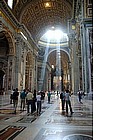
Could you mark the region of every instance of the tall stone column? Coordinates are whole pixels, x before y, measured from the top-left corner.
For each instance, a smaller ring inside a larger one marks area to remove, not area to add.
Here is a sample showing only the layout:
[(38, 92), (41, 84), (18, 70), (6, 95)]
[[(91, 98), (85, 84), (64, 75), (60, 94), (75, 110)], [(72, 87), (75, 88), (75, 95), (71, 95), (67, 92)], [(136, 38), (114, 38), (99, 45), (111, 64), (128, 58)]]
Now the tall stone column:
[(37, 56), (34, 56), (34, 60), (33, 58), (34, 62), (34, 77), (33, 75), (34, 82), (33, 80), (34, 84), (34, 89), (38, 90), (37, 87)]
[(73, 93), (72, 82), (72, 72), (71, 68), (72, 70), (71, 66), (71, 62), (68, 62), (68, 70), (66, 74), (66, 77), (65, 77), (68, 82), (66, 89), (68, 86), (69, 88)]
[(77, 48), (77, 44), (76, 40), (71, 41), (73, 42), (71, 48), (72, 53), (71, 54), (72, 59), (71, 60), (71, 65), (72, 79), (72, 88), (74, 93), (78, 93), (77, 92), (79, 88), (79, 76), (80, 78), (79, 71), (79, 65), (78, 61)]
[(87, 56), (87, 52), (86, 37), (86, 31), (85, 26), (83, 23), (81, 27), (82, 32), (81, 36), (82, 35), (81, 39), (82, 37), (81, 44), (81, 49), (82, 59), (82, 63), (83, 67), (82, 68), (83, 82), (83, 87), (85, 92), (88, 93), (89, 89), (89, 84), (88, 86), (89, 81), (88, 77), (89, 79), (88, 75), (89, 76), (88, 72), (89, 66), (88, 68)]
[(92, 50), (89, 45), (90, 45), (89, 40), (89, 28), (88, 26), (90, 25), (85, 25), (88, 23), (83, 23), (81, 27), (81, 39), (82, 37), (81, 43), (81, 47), (82, 61), (82, 65), (85, 67), (82, 67), (83, 83), (84, 90), (86, 93), (90, 93), (92, 89), (91, 80), (92, 76), (91, 78), (91, 67), (92, 66), (91, 62), (92, 64), (91, 59), (92, 59), (90, 55), (91, 55), (92, 51), (91, 53)]
[(9, 56), (8, 59), (8, 69), (7, 78), (8, 80), (7, 89), (11, 91), (11, 89), (12, 91), (14, 87), (15, 89), (15, 84), (14, 86), (15, 80), (15, 57), (13, 56)]
[(21, 52), (22, 44), (22, 40), (20, 36), (18, 36), (16, 40), (17, 41), (16, 44), (16, 51), (15, 55), (16, 53), (15, 60), (15, 79), (14, 88), (19, 88), (17, 89), (21, 90), (20, 82), (21, 76), (20, 74), (21, 70)]
[(22, 71), (21, 69), (22, 73), (22, 89), (25, 89), (25, 85), (26, 71), (26, 57), (27, 47), (24, 43), (24, 46), (22, 48)]

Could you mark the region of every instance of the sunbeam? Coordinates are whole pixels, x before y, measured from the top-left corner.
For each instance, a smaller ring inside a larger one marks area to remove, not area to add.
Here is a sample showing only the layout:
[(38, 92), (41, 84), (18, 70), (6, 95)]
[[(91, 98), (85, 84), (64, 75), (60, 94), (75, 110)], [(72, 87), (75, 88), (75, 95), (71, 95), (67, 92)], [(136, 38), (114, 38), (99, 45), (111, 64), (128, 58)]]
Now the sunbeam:
[[(40, 77), (43, 81), (45, 77), (45, 75), (46, 65), (48, 53), (50, 41), (48, 40), (47, 46), (46, 46), (44, 58), (42, 63), (41, 70), (41, 75), (40, 73), (41, 77)], [(42, 87), (43, 89), (43, 84), (42, 82), (39, 86), (39, 91), (43, 90)]]
[[(62, 80), (61, 82), (62, 78), (61, 71), (62, 71), (61, 64), (61, 42), (65, 35), (66, 37), (66, 34), (65, 34), (60, 30), (51, 29), (53, 30), (49, 30), (42, 36), (45, 36), (47, 44), (45, 47), (46, 47), (45, 52), (44, 58), (43, 61), (41, 68), (41, 79), (44, 80), (45, 76), (46, 64), (48, 56), (49, 50), (51, 46), (50, 44), (53, 42), (56, 44), (56, 49), (55, 47), (56, 52), (56, 56), (53, 57), (56, 57), (56, 63), (55, 70), (56, 68), (55, 74), (55, 78), (56, 84), (54, 88), (58, 91), (61, 92), (62, 88), (62, 82), (61, 84)], [(43, 87), (43, 82), (41, 82), (39, 86), (39, 90), (44, 90), (42, 89)]]

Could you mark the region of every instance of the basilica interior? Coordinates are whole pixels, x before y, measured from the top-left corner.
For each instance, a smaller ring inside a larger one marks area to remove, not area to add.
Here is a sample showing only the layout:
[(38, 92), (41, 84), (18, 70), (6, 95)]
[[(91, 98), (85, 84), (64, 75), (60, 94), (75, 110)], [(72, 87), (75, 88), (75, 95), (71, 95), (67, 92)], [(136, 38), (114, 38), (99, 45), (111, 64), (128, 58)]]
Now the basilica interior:
[(92, 1), (88, 0), (83, 1), (81, 0), (33, 0), (12, 0), (1, 0), (0, 23), (0, 91), (7, 93), (14, 88), (18, 88), (20, 90), (27, 88), (33, 90), (42, 90), (46, 91), (53, 90), (63, 90), (68, 89), (75, 93), (80, 89), (87, 93), (92, 93), (93, 89), (92, 86), (93, 76), (92, 65), (93, 61), (92, 50)]
[[(19, 140), (53, 140), (51, 139), (60, 140), (73, 140), (92, 139), (92, 113), (93, 79), (93, 25), (92, 0), (0, 0), (0, 98), (0, 140), (13, 140), (11, 139)], [(17, 115), (10, 112), (12, 109), (12, 105), (9, 101), (9, 97), (13, 89), (18, 88), (19, 92), (25, 89), (40, 91), (44, 91), (46, 93), (49, 91), (53, 92), (51, 105), (47, 103), (47, 96), (43, 104), (44, 109), (39, 117), (33, 114), (27, 114), (27, 111), (20, 112), (20, 109)], [(65, 115), (60, 113), (61, 112), (59, 107), (61, 103), (58, 96), (55, 91), (59, 92), (69, 90), (73, 97), (72, 105), (75, 110), (72, 117), (66, 118)], [(78, 104), (77, 97), (77, 92), (80, 90), (84, 92), (83, 103)], [(61, 135), (64, 130), (65, 134)], [(49, 124), (49, 129), (46, 128)]]

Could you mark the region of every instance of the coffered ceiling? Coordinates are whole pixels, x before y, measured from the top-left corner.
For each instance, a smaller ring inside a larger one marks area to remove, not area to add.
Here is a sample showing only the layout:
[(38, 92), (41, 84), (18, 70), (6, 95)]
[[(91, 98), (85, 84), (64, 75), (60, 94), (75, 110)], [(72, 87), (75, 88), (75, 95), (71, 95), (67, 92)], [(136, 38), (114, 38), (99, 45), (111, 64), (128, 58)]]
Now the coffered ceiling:
[[(61, 30), (65, 33), (67, 33), (67, 28), (68, 30), (67, 24), (68, 26), (68, 20), (72, 19), (73, 0), (15, 0), (14, 2), (14, 6), (12, 11), (13, 13), (21, 24), (24, 24), (31, 34), (31, 35), (36, 42), (38, 42), (42, 36), (46, 33), (47, 30), (53, 27), (54, 27), (57, 29)], [(64, 71), (68, 69), (67, 65), (70, 60), (69, 61), (68, 55), (67, 53), (61, 50), (61, 61), (61, 66), (63, 70)], [(55, 66), (56, 64), (56, 51), (53, 51), (50, 55), (49, 53), (48, 62), (49, 64)]]
[(30, 32), (33, 38), (37, 41), (39, 40), (41, 36), (45, 33), (47, 29), (51, 28), (53, 26), (56, 28), (62, 29), (65, 32), (67, 32), (67, 24), (69, 19), (71, 19), (72, 15), (72, 4), (73, 0), (18, 0), (17, 1), (15, 4), (13, 11), (14, 14), (21, 23), (23, 23)]

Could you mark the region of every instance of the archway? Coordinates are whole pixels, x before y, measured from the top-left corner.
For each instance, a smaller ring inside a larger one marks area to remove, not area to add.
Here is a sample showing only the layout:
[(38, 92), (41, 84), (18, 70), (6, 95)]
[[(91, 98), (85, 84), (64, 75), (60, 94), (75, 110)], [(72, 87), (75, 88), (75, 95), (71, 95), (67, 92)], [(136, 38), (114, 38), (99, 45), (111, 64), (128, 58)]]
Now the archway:
[(56, 49), (50, 53), (49, 54), (47, 61), (52, 67), (51, 76), (51, 89), (57, 91), (55, 90), (62, 91), (60, 90), (70, 89), (70, 76), (69, 61), (70, 61), (69, 58), (68, 54), (64, 51), (60, 49), (60, 52), (56, 51), (58, 50)]
[[(3, 94), (4, 91), (8, 89), (9, 85), (11, 85), (11, 81), (10, 72), (9, 75), (8, 74), (8, 69), (9, 71), (8, 64), (9, 48), (9, 43), (7, 38), (6, 33), (5, 31), (1, 31), (0, 34), (0, 94)], [(6, 76), (10, 76), (8, 77)]]

